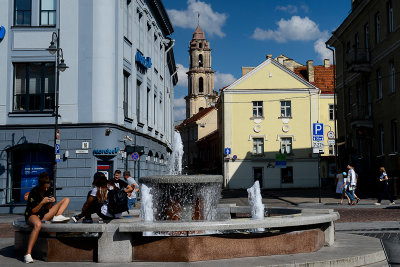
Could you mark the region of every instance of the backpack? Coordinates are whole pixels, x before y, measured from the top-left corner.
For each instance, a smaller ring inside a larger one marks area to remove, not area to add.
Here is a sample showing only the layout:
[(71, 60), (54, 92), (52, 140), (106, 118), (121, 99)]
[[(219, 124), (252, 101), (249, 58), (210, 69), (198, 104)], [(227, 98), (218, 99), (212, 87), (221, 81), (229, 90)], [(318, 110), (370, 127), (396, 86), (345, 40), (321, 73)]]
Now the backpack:
[(127, 193), (123, 190), (116, 188), (114, 190), (110, 190), (108, 193), (108, 204), (107, 204), (109, 212), (114, 215), (126, 211), (128, 211), (128, 202)]

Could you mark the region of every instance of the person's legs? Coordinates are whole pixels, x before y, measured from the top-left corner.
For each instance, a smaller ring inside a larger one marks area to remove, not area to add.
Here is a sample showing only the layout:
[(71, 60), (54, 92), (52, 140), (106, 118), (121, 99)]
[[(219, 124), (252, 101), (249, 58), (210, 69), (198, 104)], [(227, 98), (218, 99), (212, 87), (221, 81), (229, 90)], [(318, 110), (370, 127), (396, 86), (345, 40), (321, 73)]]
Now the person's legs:
[(350, 203), (351, 205), (354, 201), (355, 203), (355, 201), (352, 190), (348, 189), (346, 191), (346, 195), (347, 195), (350, 201), (349, 205)]
[(49, 212), (44, 215), (43, 220), (46, 221), (50, 221), (55, 216), (61, 215), (66, 209), (68, 206), (70, 202), (70, 199), (68, 198), (64, 198), (53, 206), (49, 211)]
[(381, 203), (381, 201), (383, 197), (384, 186), (383, 185), (381, 181), (379, 185), (379, 190), (378, 199), (377, 203)]
[(32, 231), (29, 238), (26, 254), (24, 255), (31, 254), (33, 247), (38, 237), (42, 224), (41, 220), (40, 219), (37, 215), (31, 215), (28, 219), (27, 224), (33, 227)]
[(389, 187), (388, 183), (385, 184), (385, 188), (386, 196), (387, 194), (389, 201), (390, 199), (390, 203), (394, 202), (393, 201), (393, 199), (389, 191)]
[(128, 197), (128, 209), (131, 210), (135, 204), (136, 200), (136, 198), (129, 199)]

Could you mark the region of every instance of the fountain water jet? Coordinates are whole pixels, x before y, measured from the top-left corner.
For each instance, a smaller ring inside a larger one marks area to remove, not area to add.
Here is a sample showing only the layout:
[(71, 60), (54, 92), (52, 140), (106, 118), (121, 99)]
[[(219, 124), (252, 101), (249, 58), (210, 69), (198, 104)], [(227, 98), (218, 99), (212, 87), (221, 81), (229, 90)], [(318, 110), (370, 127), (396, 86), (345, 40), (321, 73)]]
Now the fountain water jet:
[[(264, 219), (265, 214), (264, 211), (264, 206), (262, 203), (262, 197), (261, 197), (259, 181), (255, 181), (254, 185), (251, 187), (247, 189), (248, 195), (248, 201), (251, 208), (251, 215), (253, 219), (261, 220)], [(258, 228), (256, 231), (261, 232), (265, 230), (262, 228)]]

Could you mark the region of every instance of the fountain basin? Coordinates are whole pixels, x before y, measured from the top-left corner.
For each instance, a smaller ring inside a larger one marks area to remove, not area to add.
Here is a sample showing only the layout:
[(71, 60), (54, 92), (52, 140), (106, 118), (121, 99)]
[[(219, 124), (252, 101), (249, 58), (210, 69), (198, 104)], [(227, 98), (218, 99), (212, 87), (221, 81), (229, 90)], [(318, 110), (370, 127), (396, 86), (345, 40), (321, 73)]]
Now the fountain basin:
[(222, 184), (223, 182), (223, 176), (219, 175), (203, 175), (199, 174), (201, 175), (159, 175), (143, 177), (140, 177), (139, 180), (140, 183), (151, 184), (198, 184), (215, 183)]

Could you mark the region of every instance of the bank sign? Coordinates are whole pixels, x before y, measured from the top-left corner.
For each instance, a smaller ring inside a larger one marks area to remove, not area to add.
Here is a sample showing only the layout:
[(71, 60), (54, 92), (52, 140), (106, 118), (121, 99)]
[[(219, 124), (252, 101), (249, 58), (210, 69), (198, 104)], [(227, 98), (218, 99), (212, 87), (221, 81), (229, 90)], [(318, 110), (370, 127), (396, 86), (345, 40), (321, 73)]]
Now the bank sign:
[(140, 51), (137, 51), (136, 56), (136, 57), (135, 61), (141, 66), (147, 70), (148, 69), (151, 67), (151, 58), (149, 57), (144, 57)]
[(94, 149), (93, 152), (94, 155), (116, 155), (118, 153), (119, 149), (120, 148), (116, 147), (112, 149), (108, 148), (104, 149)]
[(5, 36), (6, 31), (4, 26), (1, 26), (0, 29), (0, 41), (3, 40), (3, 39)]

